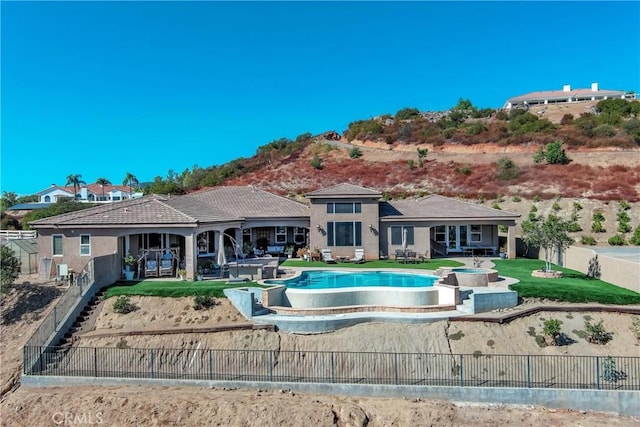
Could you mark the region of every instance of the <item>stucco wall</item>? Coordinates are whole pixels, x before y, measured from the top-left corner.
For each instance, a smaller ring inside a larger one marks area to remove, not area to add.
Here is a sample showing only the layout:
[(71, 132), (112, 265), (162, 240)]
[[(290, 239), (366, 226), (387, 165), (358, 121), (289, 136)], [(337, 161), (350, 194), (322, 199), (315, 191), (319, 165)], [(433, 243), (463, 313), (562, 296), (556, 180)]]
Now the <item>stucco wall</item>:
[[(606, 282), (640, 293), (640, 264), (632, 261), (615, 258), (602, 254), (598, 254), (597, 258), (600, 266), (601, 275), (600, 279)], [(562, 257), (563, 266), (586, 274), (588, 270), (590, 261), (596, 256), (596, 252), (589, 248), (572, 246), (565, 251)], [(544, 254), (541, 250), (541, 259), (544, 259)]]

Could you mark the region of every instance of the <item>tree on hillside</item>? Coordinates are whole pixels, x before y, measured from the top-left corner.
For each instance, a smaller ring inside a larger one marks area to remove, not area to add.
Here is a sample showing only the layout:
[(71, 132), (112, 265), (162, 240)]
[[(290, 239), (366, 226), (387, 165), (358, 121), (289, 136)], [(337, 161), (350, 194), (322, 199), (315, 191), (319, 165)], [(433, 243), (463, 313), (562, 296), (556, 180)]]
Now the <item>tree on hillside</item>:
[(101, 177), (96, 180), (96, 184), (97, 184), (101, 186), (102, 194), (102, 200), (104, 200), (104, 186), (109, 185), (111, 185), (111, 182), (107, 179), (103, 177)]
[(20, 261), (15, 256), (14, 252), (6, 246), (0, 246), (0, 297), (4, 296), (8, 291), (13, 282), (18, 278), (20, 270)]
[(129, 189), (129, 196), (131, 199), (132, 195), (132, 189), (133, 185), (139, 185), (138, 178), (137, 180), (136, 176), (129, 172), (126, 172), (126, 175), (123, 181), (123, 185), (128, 185)]
[(567, 164), (571, 161), (567, 156), (560, 140), (556, 140), (546, 145), (546, 149), (539, 148), (533, 158), (535, 163), (540, 163), (545, 159), (547, 164)]
[(3, 212), (9, 208), (10, 207), (16, 204), (18, 198), (16, 193), (14, 192), (9, 192), (3, 191), (0, 200), (0, 211)]
[(543, 249), (545, 253), (545, 267), (544, 271), (552, 271), (551, 268), (552, 261), (559, 252), (567, 248), (575, 242), (568, 234), (570, 229), (571, 221), (563, 219), (551, 213), (544, 222), (540, 216), (535, 220), (527, 219), (522, 224), (523, 240), (527, 245)]
[(73, 175), (68, 175), (66, 179), (66, 184), (67, 186), (72, 185), (74, 189), (74, 195), (73, 199), (76, 200), (79, 187), (86, 184), (87, 183), (82, 180), (82, 175), (80, 174), (71, 174)]

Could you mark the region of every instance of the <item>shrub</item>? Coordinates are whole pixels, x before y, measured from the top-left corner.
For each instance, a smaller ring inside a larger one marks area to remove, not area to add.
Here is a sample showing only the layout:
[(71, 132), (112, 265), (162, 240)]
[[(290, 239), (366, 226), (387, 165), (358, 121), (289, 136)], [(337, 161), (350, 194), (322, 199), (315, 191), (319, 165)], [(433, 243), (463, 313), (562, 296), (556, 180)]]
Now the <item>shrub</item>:
[(626, 242), (623, 236), (619, 234), (615, 235), (610, 238), (608, 240), (609, 245), (614, 246), (622, 246), (626, 244)]
[(614, 126), (613, 126), (609, 124), (604, 124), (597, 127), (593, 130), (595, 135), (603, 136), (607, 137), (611, 137), (615, 136), (617, 132)]
[(446, 139), (451, 139), (455, 133), (455, 128), (449, 128), (445, 129), (441, 132), (442, 136)]
[(560, 336), (561, 332), (561, 326), (562, 322), (557, 319), (553, 319), (544, 320), (543, 327), (543, 333), (547, 336), (551, 338), (551, 345), (558, 345), (558, 340)]
[(353, 159), (356, 159), (362, 156), (362, 153), (359, 147), (353, 147), (349, 152), (349, 157)]
[(468, 165), (462, 165), (458, 170), (459, 173), (466, 176), (470, 175), (472, 172), (471, 167)]
[(322, 169), (323, 165), (322, 164), (322, 159), (316, 154), (314, 154), (310, 164), (314, 169), (318, 170)]
[(497, 177), (502, 180), (508, 180), (516, 178), (520, 173), (518, 166), (512, 160), (507, 157), (501, 157), (497, 162)]
[(640, 341), (640, 317), (635, 317), (632, 322), (632, 326), (630, 328), (631, 331), (638, 341), (639, 339)]
[(633, 245), (640, 245), (640, 225), (635, 228), (635, 230), (633, 236), (629, 239), (629, 243)]
[(597, 242), (595, 238), (591, 236), (583, 235), (581, 238), (581, 243), (584, 245), (590, 245), (594, 246), (598, 243)]
[(606, 232), (606, 230), (600, 221), (594, 221), (591, 226), (591, 231), (594, 233), (602, 233)]
[(130, 297), (122, 295), (115, 300), (113, 304), (113, 308), (114, 312), (121, 314), (127, 314), (136, 310), (137, 308), (134, 304), (130, 302)]
[(551, 208), (554, 212), (557, 212), (561, 210), (561, 208), (558, 202), (554, 202)]
[(491, 207), (494, 209), (501, 210), (501, 209), (498, 203), (496, 202), (494, 202)]
[(632, 228), (629, 223), (624, 222), (620, 222), (618, 226), (617, 231), (620, 233), (627, 233), (631, 231), (632, 229)]
[(616, 382), (627, 378), (627, 374), (621, 370), (617, 370), (616, 365), (615, 359), (609, 356), (605, 358), (602, 364), (603, 370), (603, 380), (610, 382)]
[(467, 128), (467, 133), (470, 135), (477, 135), (488, 129), (481, 123), (471, 123)]
[(574, 221), (575, 222), (570, 223), (569, 226), (569, 231), (572, 232), (578, 232), (582, 231), (582, 229), (579, 223)]
[(576, 201), (576, 202), (573, 203), (573, 207), (574, 211), (578, 211), (583, 209), (583, 208), (582, 204)]
[(420, 111), (416, 108), (403, 108), (396, 113), (395, 118), (397, 120), (409, 120), (420, 116)]
[(408, 163), (408, 167), (410, 171), (411, 170), (414, 168), (414, 161), (411, 159), (409, 159), (407, 163)]
[(566, 113), (568, 114), (564, 114), (561, 120), (560, 124), (563, 125), (569, 125), (573, 124), (574, 120), (574, 116), (572, 114)]
[(218, 304), (217, 300), (213, 296), (209, 295), (195, 295), (193, 305), (194, 310), (208, 309)]
[(627, 210), (631, 209), (631, 207), (629, 203), (625, 200), (621, 200), (620, 203), (620, 210), (626, 211)]
[(622, 128), (627, 134), (631, 136), (636, 144), (640, 144), (640, 120), (636, 118), (632, 118), (622, 123)]
[(587, 320), (585, 323), (586, 338), (588, 342), (592, 343), (601, 344), (605, 344), (612, 339), (611, 332), (607, 332), (603, 324), (603, 320), (600, 320), (598, 323), (592, 324)]
[(568, 164), (569, 160), (564, 149), (562, 147), (562, 143), (558, 140), (557, 140), (546, 145), (545, 158), (548, 164)]
[(517, 196), (513, 196), (512, 199), (513, 202), (517, 202), (516, 203), (521, 201), (521, 198)]
[(600, 212), (594, 212), (593, 217), (592, 216), (593, 221), (604, 222), (605, 220), (605, 219), (604, 215)]

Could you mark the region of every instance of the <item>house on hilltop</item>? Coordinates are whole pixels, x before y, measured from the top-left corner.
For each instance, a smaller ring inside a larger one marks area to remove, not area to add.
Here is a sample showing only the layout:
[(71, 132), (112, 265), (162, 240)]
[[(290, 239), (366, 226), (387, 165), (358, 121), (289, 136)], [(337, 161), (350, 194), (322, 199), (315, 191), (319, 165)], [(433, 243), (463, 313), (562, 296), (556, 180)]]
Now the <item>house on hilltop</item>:
[(505, 103), (503, 108), (510, 109), (520, 106), (543, 105), (554, 103), (568, 103), (586, 101), (598, 101), (608, 99), (635, 99), (636, 95), (622, 90), (606, 90), (600, 89), (598, 83), (593, 82), (590, 89), (572, 89), (571, 85), (564, 85), (562, 90), (557, 90), (533, 92), (508, 99)]
[(363, 249), (366, 259), (394, 256), (396, 250), (406, 247), (427, 258), (438, 256), (470, 255), (479, 251), (483, 254), (496, 254), (499, 245), (498, 226), (508, 227), (508, 255), (515, 258), (515, 224), (520, 215), (444, 197), (433, 195), (413, 200), (384, 201), (380, 191), (351, 184), (341, 184), (308, 193), (306, 204), (250, 186), (221, 186), (181, 196), (150, 195), (33, 221), (29, 225), (38, 231), (39, 256), (50, 258), (57, 264), (64, 263), (79, 273), (93, 259), (94, 275), (109, 284), (121, 278), (125, 255), (132, 254), (137, 261), (139, 278), (144, 274), (143, 265), (150, 253), (170, 254), (178, 261), (172, 265), (174, 277), (178, 268), (184, 268), (192, 279), (198, 270), (210, 264), (243, 256), (267, 253), (282, 257), (286, 251), (304, 247), (330, 250), (337, 257), (353, 257), (356, 248)]
[(120, 185), (105, 185), (95, 184), (83, 185), (77, 188), (78, 193), (74, 195), (74, 186), (60, 186), (53, 184), (50, 187), (37, 193), (40, 199), (40, 203), (53, 203), (64, 199), (90, 203), (106, 203), (142, 197), (143, 193), (131, 191), (128, 186)]

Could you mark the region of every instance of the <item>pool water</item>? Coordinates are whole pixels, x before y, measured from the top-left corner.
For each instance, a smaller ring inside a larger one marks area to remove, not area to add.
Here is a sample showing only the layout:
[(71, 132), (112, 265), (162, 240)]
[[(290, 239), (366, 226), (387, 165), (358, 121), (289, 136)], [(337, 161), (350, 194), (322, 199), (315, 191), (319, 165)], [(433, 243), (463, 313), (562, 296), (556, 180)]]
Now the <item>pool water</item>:
[(371, 286), (416, 288), (414, 287), (431, 287), (439, 278), (438, 276), (430, 275), (403, 273), (383, 272), (375, 271), (357, 272), (318, 271), (304, 271), (301, 275), (292, 279), (284, 280), (267, 280), (264, 284), (276, 284), (285, 285), (289, 288), (294, 289), (328, 289)]

